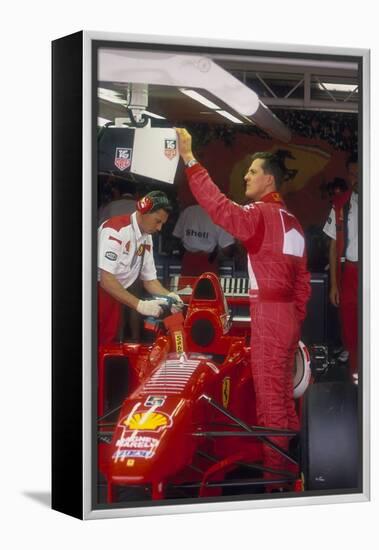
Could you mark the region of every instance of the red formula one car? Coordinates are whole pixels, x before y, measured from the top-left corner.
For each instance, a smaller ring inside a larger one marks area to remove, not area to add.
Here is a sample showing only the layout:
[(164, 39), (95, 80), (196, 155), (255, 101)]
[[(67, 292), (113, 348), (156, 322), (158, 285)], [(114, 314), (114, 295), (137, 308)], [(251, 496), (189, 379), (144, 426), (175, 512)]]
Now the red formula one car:
[[(100, 474), (106, 482), (106, 502), (214, 496), (263, 492), (271, 481), (263, 481), (262, 445), (271, 445), (293, 462), (302, 461), (300, 470), (306, 477), (306, 489), (344, 488), (356, 486), (356, 445), (354, 396), (334, 384), (312, 384), (307, 392), (312, 395), (303, 408), (303, 393), (311, 381), (309, 356), (306, 347), (300, 343), (295, 363), (294, 383), (298, 412), (305, 426), (305, 436), (301, 438), (294, 432), (256, 426), (254, 388), (249, 364), (250, 344), (246, 327), (234, 326), (224, 294), (215, 275), (208, 272), (197, 279), (184, 311), (152, 323), (155, 339), (151, 344), (116, 344), (99, 349), (99, 386), (98, 460)], [(295, 477), (289, 472), (280, 471), (272, 482), (298, 492), (304, 489), (303, 477)], [(269, 436), (287, 436), (299, 443), (293, 455), (270, 443)], [(332, 399), (336, 412), (326, 417)], [(336, 435), (339, 439), (338, 449), (332, 452)], [(341, 456), (346, 464), (345, 471), (341, 472)]]

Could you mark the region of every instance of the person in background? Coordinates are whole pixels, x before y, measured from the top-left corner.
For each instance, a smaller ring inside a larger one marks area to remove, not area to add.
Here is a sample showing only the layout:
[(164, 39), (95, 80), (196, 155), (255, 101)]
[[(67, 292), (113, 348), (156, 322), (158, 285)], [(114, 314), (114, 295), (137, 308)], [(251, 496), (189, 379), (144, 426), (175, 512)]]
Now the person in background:
[(331, 303), (340, 309), (340, 315), (342, 330), (342, 337), (344, 345), (349, 353), (349, 364), (352, 377), (356, 380), (358, 375), (357, 354), (358, 326), (358, 306), (357, 302), (358, 292), (358, 211), (359, 188), (358, 181), (358, 164), (356, 155), (351, 155), (348, 159), (346, 165), (349, 184), (349, 190), (338, 194), (334, 198), (333, 205), (323, 230), (330, 239), (329, 252), (330, 280), (330, 290), (329, 295)]
[(221, 255), (229, 256), (230, 249), (234, 242), (234, 238), (220, 227), (214, 224), (209, 216), (200, 205), (193, 205), (186, 208), (180, 215), (173, 232), (174, 236), (180, 239), (184, 249), (184, 253), (182, 258), (181, 275), (188, 276), (198, 276), (205, 272), (212, 272), (218, 275), (218, 260)]
[(112, 197), (111, 201), (106, 204), (99, 209), (98, 220), (98, 225), (101, 225), (105, 220), (115, 216), (122, 215), (131, 214), (135, 211), (136, 203), (136, 187), (134, 182), (117, 178), (110, 182), (111, 188), (110, 188)]
[[(260, 426), (298, 431), (299, 425), (293, 395), (293, 373), (294, 357), (300, 335), (301, 324), (306, 314), (306, 305), (310, 296), (310, 275), (308, 271), (304, 235), (298, 220), (287, 210), (280, 193), (284, 170), (279, 158), (268, 152), (253, 154), (251, 164), (244, 178), (246, 184), (245, 195), (251, 202), (245, 206), (230, 201), (216, 186), (205, 169), (193, 156), (191, 135), (184, 129), (177, 129), (179, 151), (186, 168), (186, 174), (192, 193), (214, 222), (243, 243), (247, 251), (250, 284), (251, 344), (251, 367), (255, 393), (257, 421)], [(270, 481), (265, 490), (280, 490), (284, 487), (275, 487), (275, 480), (286, 470), (298, 475), (296, 466), (271, 446), (264, 444), (263, 451), (264, 478)], [(269, 437), (271, 443), (288, 451), (289, 437)]]

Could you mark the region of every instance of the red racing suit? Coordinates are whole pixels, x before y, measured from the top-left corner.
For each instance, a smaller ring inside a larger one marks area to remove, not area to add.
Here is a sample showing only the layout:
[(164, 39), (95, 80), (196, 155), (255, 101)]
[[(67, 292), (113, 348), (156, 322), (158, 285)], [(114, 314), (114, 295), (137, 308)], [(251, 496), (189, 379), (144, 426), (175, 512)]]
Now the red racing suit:
[[(293, 396), (293, 374), (294, 356), (300, 334), (301, 324), (306, 314), (306, 305), (310, 295), (310, 275), (307, 269), (304, 235), (298, 220), (288, 212), (279, 194), (270, 193), (257, 202), (241, 206), (227, 199), (209, 177), (208, 173), (199, 163), (185, 170), (191, 190), (199, 203), (208, 213), (213, 221), (243, 243), (247, 251), (250, 286), (251, 338), (251, 366), (256, 398), (257, 422), (261, 426), (294, 430), (298, 431), (299, 427)], [(268, 446), (263, 445), (264, 467), (279, 470), (290, 470), (290, 461)], [(271, 441), (288, 450), (288, 437), (271, 437)], [(264, 475), (267, 479), (277, 477), (266, 471)]]

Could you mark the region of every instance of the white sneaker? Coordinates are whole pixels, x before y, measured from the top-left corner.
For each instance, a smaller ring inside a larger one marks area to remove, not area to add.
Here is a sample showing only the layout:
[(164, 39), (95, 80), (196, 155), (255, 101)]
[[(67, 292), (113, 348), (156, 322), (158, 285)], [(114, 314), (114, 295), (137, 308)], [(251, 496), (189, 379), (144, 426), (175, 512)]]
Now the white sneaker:
[(349, 357), (349, 352), (347, 350), (343, 350), (338, 356), (338, 358), (337, 358), (339, 362), (344, 363), (348, 361)]

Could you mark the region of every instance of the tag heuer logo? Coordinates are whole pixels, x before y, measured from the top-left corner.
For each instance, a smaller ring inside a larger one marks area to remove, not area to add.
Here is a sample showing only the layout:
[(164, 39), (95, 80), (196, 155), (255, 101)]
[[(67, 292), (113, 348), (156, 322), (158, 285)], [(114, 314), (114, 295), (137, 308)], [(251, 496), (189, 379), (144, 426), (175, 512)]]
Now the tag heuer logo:
[(130, 167), (131, 164), (132, 150), (131, 148), (116, 148), (114, 164), (121, 171), (123, 171)]
[(165, 139), (165, 150), (164, 152), (166, 157), (171, 160), (175, 157), (177, 153), (176, 144), (176, 140), (174, 139)]

